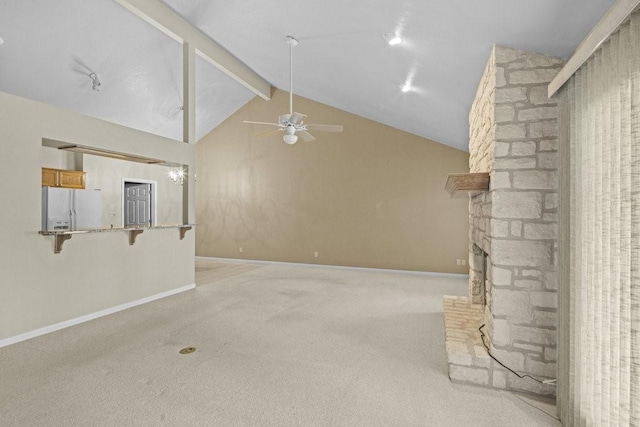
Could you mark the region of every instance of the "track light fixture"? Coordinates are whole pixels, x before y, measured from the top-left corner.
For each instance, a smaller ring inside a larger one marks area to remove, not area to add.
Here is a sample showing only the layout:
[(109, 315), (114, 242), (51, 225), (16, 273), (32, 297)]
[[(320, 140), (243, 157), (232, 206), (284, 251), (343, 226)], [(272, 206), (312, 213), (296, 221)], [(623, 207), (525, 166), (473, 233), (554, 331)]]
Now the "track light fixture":
[(94, 72), (92, 72), (89, 76), (92, 80), (92, 88), (94, 91), (98, 91), (100, 90), (99, 88), (101, 85), (101, 83), (96, 73)]

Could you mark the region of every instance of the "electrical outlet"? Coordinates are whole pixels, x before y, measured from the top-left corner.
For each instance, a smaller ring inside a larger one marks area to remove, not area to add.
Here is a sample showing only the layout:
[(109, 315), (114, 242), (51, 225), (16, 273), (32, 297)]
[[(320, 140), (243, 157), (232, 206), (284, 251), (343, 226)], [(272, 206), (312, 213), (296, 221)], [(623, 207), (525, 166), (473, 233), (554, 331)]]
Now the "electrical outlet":
[(315, 252), (314, 253), (314, 257), (317, 258), (319, 257), (317, 256), (319, 256), (317, 251)]
[(456, 261), (456, 265), (461, 265), (461, 259), (457, 259)]
[(466, 265), (466, 261), (467, 260), (463, 259), (462, 258), (461, 263), (464, 267)]
[(239, 253), (243, 253), (243, 249), (241, 246), (239, 249)]

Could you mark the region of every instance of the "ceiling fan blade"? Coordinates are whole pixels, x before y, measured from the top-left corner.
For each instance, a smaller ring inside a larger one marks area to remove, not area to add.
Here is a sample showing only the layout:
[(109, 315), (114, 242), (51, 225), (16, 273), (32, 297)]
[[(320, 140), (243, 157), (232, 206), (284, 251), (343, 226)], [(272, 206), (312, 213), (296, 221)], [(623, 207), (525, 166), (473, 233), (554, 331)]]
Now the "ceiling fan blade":
[(300, 130), (295, 133), (304, 141), (307, 142), (315, 140), (316, 138), (305, 130)]
[(280, 125), (282, 125), (288, 122), (290, 117), (291, 117), (291, 114), (283, 114), (278, 117), (278, 121)]
[(270, 136), (272, 134), (279, 133), (277, 132), (281, 132), (285, 129), (279, 128), (281, 129), (275, 129), (263, 132), (253, 135), (253, 137), (257, 137), (257, 138)]
[(314, 124), (309, 124), (305, 125), (306, 128), (318, 131), (331, 132), (343, 132), (343, 126), (341, 125), (334, 125)]
[(293, 112), (290, 117), (289, 120), (290, 123), (297, 124), (301, 122), (301, 120), (305, 118), (307, 116), (305, 115), (297, 112)]
[(259, 122), (255, 121), (249, 121), (243, 120), (242, 123), (252, 124), (267, 125), (276, 126), (280, 126), (280, 124), (278, 123)]

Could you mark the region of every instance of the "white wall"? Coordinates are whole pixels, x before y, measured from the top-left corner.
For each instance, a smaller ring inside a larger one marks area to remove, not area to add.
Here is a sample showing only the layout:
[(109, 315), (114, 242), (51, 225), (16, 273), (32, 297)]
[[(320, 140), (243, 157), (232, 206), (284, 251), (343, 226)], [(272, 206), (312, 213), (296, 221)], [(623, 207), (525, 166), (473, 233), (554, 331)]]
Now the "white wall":
[[(66, 167), (69, 163), (69, 155), (42, 146), (42, 138), (46, 138), (156, 158), (189, 166), (194, 170), (194, 146), (159, 137), (0, 92), (0, 157), (3, 161), (0, 185), (0, 336), (2, 340), (54, 324), (192, 284), (194, 280), (195, 233), (191, 230), (182, 241), (177, 229), (148, 230), (138, 237), (135, 245), (129, 246), (127, 233), (118, 232), (77, 235), (65, 243), (61, 254), (53, 254), (53, 238), (39, 235), (41, 220), (41, 166)], [(189, 222), (193, 222), (194, 202), (189, 200)]]
[(102, 222), (104, 227), (108, 228), (112, 223), (115, 228), (123, 226), (122, 217), (123, 202), (122, 185), (122, 177), (134, 181), (154, 181), (156, 185), (155, 195), (157, 200), (156, 225), (162, 225), (177, 224), (182, 223), (182, 187), (168, 179), (170, 167), (158, 165), (150, 165), (95, 156), (84, 155), (83, 169), (86, 173), (86, 189), (101, 189), (103, 204), (103, 217)]

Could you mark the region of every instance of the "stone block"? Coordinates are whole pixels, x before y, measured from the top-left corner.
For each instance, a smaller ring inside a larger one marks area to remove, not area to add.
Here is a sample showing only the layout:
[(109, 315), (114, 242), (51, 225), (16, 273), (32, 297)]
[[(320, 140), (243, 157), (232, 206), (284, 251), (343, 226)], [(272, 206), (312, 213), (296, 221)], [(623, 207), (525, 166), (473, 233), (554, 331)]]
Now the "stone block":
[(491, 217), (491, 204), (487, 203), (484, 203), (482, 207), (482, 216), (488, 219)]
[(507, 83), (505, 76), (505, 69), (502, 67), (496, 67), (496, 83), (495, 81), (496, 87), (502, 87), (506, 85)]
[(533, 360), (527, 360), (527, 371), (531, 373), (534, 377), (535, 376), (550, 378), (556, 378), (556, 367), (557, 369), (556, 363), (552, 362), (544, 362)]
[(565, 61), (562, 58), (544, 55), (535, 53), (525, 52), (525, 57), (523, 61), (526, 68), (551, 67), (555, 67), (556, 70), (558, 73)]
[(494, 112), (495, 116), (494, 123), (500, 123), (511, 122), (515, 120), (516, 115), (514, 106), (507, 104), (502, 105), (497, 105)]
[(492, 374), (492, 385), (497, 388), (504, 389), (506, 388), (506, 372), (501, 370), (502, 371), (494, 370)]
[(530, 295), (532, 305), (537, 307), (552, 308), (557, 308), (557, 296), (556, 292), (546, 291), (541, 291), (539, 292), (531, 292)]
[(504, 265), (517, 266), (534, 267), (547, 266), (551, 264), (551, 245), (545, 242), (533, 241), (520, 241), (495, 239), (492, 243), (492, 260), (495, 264)]
[(509, 66), (517, 69), (524, 68), (538, 68), (547, 67), (545, 68), (555, 67), (560, 68), (564, 61), (560, 58), (524, 51), (497, 45), (494, 49), (493, 53), (496, 65), (504, 63)]
[(525, 358), (523, 354), (519, 352), (510, 351), (501, 349), (493, 349), (492, 354), (497, 359), (506, 366), (516, 371), (521, 372), (525, 370)]
[(495, 137), (496, 141), (513, 140), (522, 139), (526, 137), (526, 126), (523, 124), (500, 124), (495, 126)]
[(494, 157), (505, 157), (509, 156), (510, 143), (501, 142), (497, 142), (495, 143), (494, 152)]
[(542, 326), (557, 327), (558, 325), (557, 313), (550, 311), (535, 311), (534, 317), (536, 324)]
[(525, 277), (530, 277), (539, 278), (543, 275), (542, 274), (539, 270), (523, 269), (521, 273), (522, 276)]
[(492, 267), (488, 276), (489, 276), (490, 282), (497, 286), (511, 286), (512, 271), (510, 270), (496, 267)]
[(540, 86), (534, 86), (529, 89), (529, 101), (533, 104), (537, 105), (546, 104), (558, 104), (554, 99), (548, 99), (548, 85), (542, 85)]
[(559, 73), (559, 69), (554, 68), (548, 69), (539, 69), (511, 71), (510, 73), (509, 80), (510, 84), (522, 84), (526, 85), (531, 84), (548, 83)]
[(538, 106), (540, 107), (528, 108), (522, 109), (518, 111), (518, 121), (538, 121), (548, 119), (553, 119), (558, 117), (558, 112), (556, 106)]
[(517, 171), (513, 173), (513, 184), (514, 188), (521, 189), (555, 190), (559, 187), (557, 173), (554, 171)]
[(522, 235), (522, 221), (511, 221), (511, 234), (512, 236), (521, 237)]
[(520, 157), (521, 156), (531, 156), (535, 155), (536, 151), (536, 143), (532, 141), (526, 141), (524, 142), (515, 142), (511, 144), (511, 155)]
[(497, 319), (493, 318), (493, 344), (500, 346), (505, 346), (509, 345), (511, 341), (510, 337), (510, 325), (506, 319)]
[(558, 129), (557, 120), (544, 120), (544, 121), (529, 123), (529, 138), (543, 138), (558, 137)]
[(556, 388), (552, 385), (542, 384), (531, 379), (527, 377), (523, 378), (520, 378), (515, 375), (511, 373), (507, 373), (507, 388), (509, 389), (531, 393), (543, 396), (547, 396), (551, 397), (555, 395)]
[(471, 355), (467, 353), (455, 352), (451, 352), (449, 353), (448, 354), (448, 361), (453, 364), (467, 366), (471, 366), (472, 364), (472, 357)]
[(491, 177), (490, 182), (490, 189), (511, 188), (510, 176), (509, 172), (503, 171), (499, 172), (494, 172)]
[(558, 214), (555, 212), (546, 212), (544, 213), (543, 214), (543, 220), (549, 222), (558, 222)]
[(504, 103), (513, 103), (521, 101), (527, 101), (527, 87), (513, 87), (511, 88), (497, 88), (495, 91), (495, 101), (497, 104)]
[(515, 280), (514, 282), (514, 286), (515, 286), (522, 289), (534, 290), (538, 290), (542, 289), (542, 285), (540, 281), (538, 280), (521, 279), (519, 280)]
[(545, 271), (543, 275), (544, 277), (544, 284), (547, 289), (557, 290), (558, 286), (557, 281), (557, 272), (553, 271)]
[(549, 169), (554, 170), (558, 168), (558, 156), (557, 152), (542, 152), (538, 154), (538, 169)]
[(490, 368), (491, 360), (484, 346), (476, 345), (474, 347), (474, 356), (475, 356), (473, 364), (479, 367)]
[(480, 385), (488, 385), (489, 381), (489, 371), (485, 369), (470, 367), (453, 365), (449, 365), (449, 375), (450, 379), (454, 381), (467, 382)]
[(526, 239), (537, 240), (542, 240), (557, 239), (557, 224), (553, 223), (524, 223), (524, 236)]
[[(446, 344), (446, 349), (448, 353), (463, 353), (467, 352), (467, 346), (464, 340), (459, 341), (447, 340), (445, 346)], [(448, 313), (452, 313), (453, 309), (448, 309)], [(446, 333), (450, 333), (454, 331), (452, 331), (448, 329), (447, 329)]]
[(542, 194), (535, 192), (512, 192), (498, 191), (493, 194), (492, 210), (494, 218), (511, 218), (520, 219), (524, 218), (535, 219), (541, 218), (542, 214)]
[(544, 357), (546, 361), (556, 361), (557, 359), (557, 351), (556, 347), (546, 347), (544, 351)]
[(525, 54), (525, 52), (512, 48), (504, 46), (495, 45), (492, 53), (495, 63), (499, 64), (504, 63), (510, 63), (522, 59)]
[(537, 162), (535, 157), (523, 157), (519, 158), (499, 158), (495, 159), (494, 164), (494, 170), (508, 170), (531, 169), (536, 169)]
[(531, 353), (535, 353), (542, 354), (543, 348), (542, 346), (537, 345), (525, 344), (527, 343), (514, 342), (512, 347), (522, 350), (524, 350)]
[(544, 205), (544, 209), (547, 210), (552, 210), (557, 209), (558, 205), (558, 194), (556, 193), (552, 193), (550, 194), (546, 194), (545, 196)]
[(494, 237), (509, 237), (509, 221), (497, 220), (493, 219), (491, 222), (491, 235)]
[(530, 302), (529, 293), (525, 291), (518, 291), (494, 288), (492, 291), (493, 309), (493, 314), (496, 316), (503, 316), (521, 318), (519, 319), (530, 317)]
[(540, 140), (540, 151), (557, 151), (558, 149), (558, 143), (557, 139), (548, 139), (544, 140)]
[(547, 346), (556, 346), (557, 342), (557, 334), (556, 330), (527, 326), (513, 325), (511, 333), (512, 337), (515, 341), (520, 341)]

